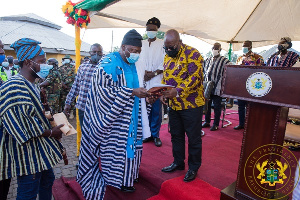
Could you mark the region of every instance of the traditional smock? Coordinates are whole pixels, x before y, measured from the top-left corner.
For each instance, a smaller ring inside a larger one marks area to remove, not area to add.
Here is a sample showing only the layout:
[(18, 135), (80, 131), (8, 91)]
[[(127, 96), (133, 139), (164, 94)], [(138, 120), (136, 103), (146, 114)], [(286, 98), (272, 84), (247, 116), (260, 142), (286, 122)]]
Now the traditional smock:
[[(81, 186), (86, 199), (91, 200), (103, 199), (105, 193), (106, 185), (110, 185), (120, 189), (122, 185), (128, 187), (133, 186), (133, 181), (137, 178), (142, 154), (142, 133), (140, 109), (140, 99), (132, 95), (133, 88), (139, 88), (139, 83), (135, 65), (125, 63), (122, 59), (119, 53), (115, 52), (106, 56), (101, 62), (93, 76), (90, 90), (87, 99), (84, 118), (77, 180)], [(100, 161), (100, 168), (99, 166), (98, 157)]]

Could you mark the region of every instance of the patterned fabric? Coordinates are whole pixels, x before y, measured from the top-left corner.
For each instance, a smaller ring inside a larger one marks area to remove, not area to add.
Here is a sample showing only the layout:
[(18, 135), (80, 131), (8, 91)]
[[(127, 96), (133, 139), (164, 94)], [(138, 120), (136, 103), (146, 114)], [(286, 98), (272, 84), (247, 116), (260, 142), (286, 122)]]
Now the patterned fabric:
[[(86, 103), (83, 127), (78, 171), (77, 176), (77, 182), (81, 185), (84, 196), (88, 200), (103, 200), (107, 184), (120, 189), (122, 185), (129, 187), (133, 185), (133, 180), (138, 178), (138, 172), (140, 164), (142, 152), (142, 135), (141, 116), (140, 105), (138, 111), (138, 123), (134, 122), (133, 111), (136, 97), (131, 96), (133, 90), (128, 87), (129, 83), (134, 78), (126, 77), (126, 71), (128, 67), (124, 68), (124, 62), (118, 53), (114, 53), (106, 56), (102, 61), (93, 75), (91, 84)], [(133, 125), (136, 124), (132, 130), (136, 130), (136, 136), (129, 140), (130, 127)], [(129, 158), (127, 148), (131, 147), (134, 153), (134, 158)], [(100, 158), (101, 167), (99, 168), (98, 158)], [(133, 64), (130, 66), (136, 68)]]
[(173, 58), (166, 55), (164, 61), (164, 68), (162, 84), (166, 84), (171, 85), (176, 87), (179, 97), (177, 97), (170, 99), (169, 106), (174, 110), (181, 110), (199, 107), (205, 104), (203, 93), (203, 71), (202, 67), (203, 59), (200, 53), (196, 49), (184, 44), (183, 44), (176, 58)]
[(2, 85), (0, 89), (0, 170), (0, 180), (8, 179), (17, 176), (33, 174), (49, 169), (56, 165), (62, 158), (61, 152), (63, 148), (59, 141), (51, 137), (41, 137), (45, 130), (50, 129), (50, 125), (43, 112), (43, 108), (37, 91), (33, 88), (34, 86), (21, 75), (16, 75)]
[(46, 81), (50, 84), (45, 88), (47, 95), (47, 100), (49, 105), (51, 109), (53, 114), (55, 114), (61, 111), (59, 106), (60, 96), (61, 96), (62, 82), (61, 74), (59, 73), (58, 68), (57, 66), (53, 66), (55, 67), (51, 69), (48, 76), (47, 75)]
[(41, 47), (37, 44), (41, 44), (41, 42), (28, 38), (22, 38), (12, 44), (10, 47), (14, 49), (16, 53), (17, 57), (19, 61), (23, 61), (26, 59), (31, 59), (35, 57), (36, 56), (43, 55), (45, 54)]
[(267, 61), (267, 66), (282, 67), (292, 67), (299, 59), (299, 55), (296, 53), (291, 51), (287, 51), (287, 54), (286, 54), (281, 57), (279, 53), (278, 52), (270, 57)]
[(66, 99), (66, 104), (71, 105), (71, 101), (72, 103), (78, 95), (77, 103), (76, 101), (76, 107), (81, 110), (85, 111), (85, 106), (88, 93), (91, 84), (91, 80), (97, 66), (89, 63), (88, 62), (80, 65), (79, 69), (78, 69), (76, 77), (71, 89)]
[[(59, 71), (61, 75), (62, 79), (62, 83), (63, 83), (68, 87), (66, 88), (62, 88), (60, 99), (60, 106), (64, 109), (66, 98), (72, 86), (75, 79), (75, 66), (70, 64), (63, 64), (59, 69)], [(71, 102), (71, 109), (69, 110), (74, 111), (75, 109), (75, 102)]]
[(230, 62), (227, 58), (223, 56), (220, 56), (215, 59), (212, 57), (206, 59), (204, 63), (204, 80), (206, 81), (210, 81), (214, 82), (214, 87), (212, 91), (212, 94), (219, 96), (220, 96), (221, 86), (222, 80), (224, 73), (225, 65), (231, 64), (230, 63)]
[(250, 54), (246, 56), (247, 55), (243, 55), (238, 58), (236, 62), (238, 66), (239, 65), (243, 65), (258, 66), (263, 66), (264, 64), (264, 62), (263, 57), (253, 52), (250, 53)]

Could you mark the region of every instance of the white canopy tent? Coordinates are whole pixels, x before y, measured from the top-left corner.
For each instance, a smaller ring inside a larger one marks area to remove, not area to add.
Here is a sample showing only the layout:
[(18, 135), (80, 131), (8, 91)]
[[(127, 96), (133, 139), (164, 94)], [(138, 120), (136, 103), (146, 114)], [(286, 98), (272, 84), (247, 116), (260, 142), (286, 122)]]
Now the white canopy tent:
[(212, 44), (217, 41), (222, 43), (223, 49), (229, 48), (229, 44), (233, 43), (233, 50), (240, 50), (243, 41), (250, 40), (254, 42), (252, 47), (258, 47), (277, 43), (281, 37), (287, 36), (296, 41), (300, 40), (300, 0), (151, 0), (120, 0), (98, 12), (92, 14), (91, 22), (88, 29), (99, 28), (138, 28), (145, 27), (147, 20), (155, 16), (160, 19), (162, 25), (160, 30), (165, 31), (172, 28), (176, 29), (181, 33), (192, 35), (200, 39)]

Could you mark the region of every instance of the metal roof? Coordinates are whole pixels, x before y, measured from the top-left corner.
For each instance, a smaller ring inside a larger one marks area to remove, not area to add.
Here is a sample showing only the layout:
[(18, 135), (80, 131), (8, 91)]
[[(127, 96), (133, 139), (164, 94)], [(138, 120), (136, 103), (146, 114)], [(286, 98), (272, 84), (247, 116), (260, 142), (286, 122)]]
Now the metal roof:
[[(12, 50), (9, 46), (18, 39), (23, 38), (29, 38), (34, 39), (41, 42), (41, 45), (46, 53), (51, 53), (68, 54), (75, 55), (75, 46), (74, 42), (75, 38), (68, 35), (60, 31), (59, 31), (61, 27), (47, 20), (36, 15), (31, 13), (32, 14), (19, 15), (3, 17), (0, 18), (0, 38), (4, 45), (4, 50)], [(82, 41), (81, 46), (81, 52), (82, 56), (87, 56), (91, 45)]]

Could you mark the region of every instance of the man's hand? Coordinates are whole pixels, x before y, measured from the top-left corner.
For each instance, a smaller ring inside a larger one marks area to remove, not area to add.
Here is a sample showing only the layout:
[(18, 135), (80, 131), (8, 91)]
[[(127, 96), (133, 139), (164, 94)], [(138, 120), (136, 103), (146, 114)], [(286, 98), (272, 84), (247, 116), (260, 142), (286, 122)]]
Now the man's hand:
[(146, 97), (146, 102), (151, 103), (149, 104), (153, 104), (158, 98), (155, 96), (151, 96), (153, 95)]
[(171, 88), (173, 89), (167, 90), (162, 92), (164, 97), (167, 98), (171, 98), (169, 99), (176, 97), (177, 96), (177, 92), (176, 88)]
[(145, 98), (147, 95), (147, 90), (145, 88), (141, 87), (139, 88), (133, 89), (132, 94), (134, 96), (136, 96), (140, 98)]
[(65, 104), (64, 110), (63, 111), (66, 116), (69, 117), (70, 113), (70, 111), (71, 105)]
[(152, 79), (154, 76), (155, 78), (155, 76), (154, 72), (145, 70), (144, 81), (148, 81)]
[(61, 124), (57, 126), (52, 129), (52, 132), (51, 137), (54, 137), (56, 139), (61, 139), (62, 137), (62, 131), (59, 129), (65, 125), (63, 124)]
[(167, 100), (164, 96), (160, 96), (160, 98), (159, 98), (162, 104), (167, 105), (168, 105)]
[(56, 139), (61, 139), (62, 137), (62, 131), (59, 129), (65, 125), (63, 124), (61, 124), (55, 127), (51, 130), (46, 130), (43, 134), (42, 136), (45, 137), (52, 137)]

